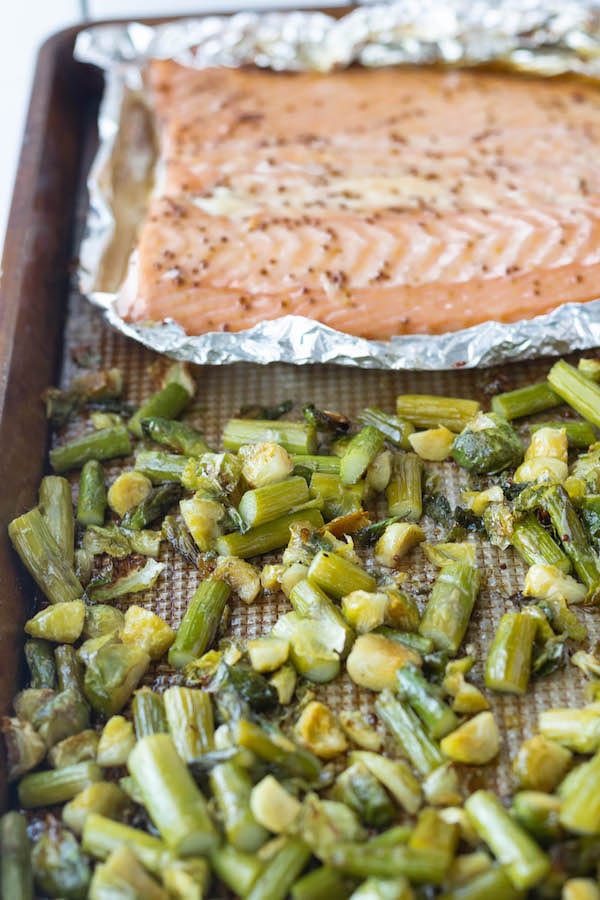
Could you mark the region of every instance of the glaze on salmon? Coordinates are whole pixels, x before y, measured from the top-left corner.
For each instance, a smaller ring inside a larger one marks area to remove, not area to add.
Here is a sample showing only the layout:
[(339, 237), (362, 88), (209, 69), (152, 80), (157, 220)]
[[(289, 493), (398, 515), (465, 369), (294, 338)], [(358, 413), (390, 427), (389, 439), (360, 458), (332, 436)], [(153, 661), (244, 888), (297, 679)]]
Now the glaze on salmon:
[(441, 333), (492, 320), (508, 322), (539, 315), (565, 302), (595, 300), (600, 294), (600, 90), (571, 78), (536, 79), (484, 72), (405, 68), (370, 70), (356, 68), (332, 74), (285, 74), (249, 69), (190, 69), (162, 60), (152, 64), (148, 74), (161, 150), (158, 180), (120, 302), (120, 314), (132, 321), (174, 319), (192, 335), (217, 330), (238, 331), (285, 314), (309, 316), (346, 333), (380, 340), (404, 333)]

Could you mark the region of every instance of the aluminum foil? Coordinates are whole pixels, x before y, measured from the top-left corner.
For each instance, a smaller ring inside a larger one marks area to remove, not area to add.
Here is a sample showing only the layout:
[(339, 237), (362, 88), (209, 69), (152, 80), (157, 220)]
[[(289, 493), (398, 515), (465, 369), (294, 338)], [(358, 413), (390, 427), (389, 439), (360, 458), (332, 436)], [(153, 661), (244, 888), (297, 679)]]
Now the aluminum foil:
[[(179, 20), (154, 27), (134, 22), (94, 26), (79, 33), (75, 49), (76, 59), (105, 69), (106, 86), (99, 117), (100, 147), (89, 177), (90, 211), (80, 253), (79, 284), (85, 296), (104, 309), (108, 321), (121, 332), (164, 354), (202, 364), (219, 364), (240, 361), (259, 362), (328, 363), (386, 369), (444, 369), (482, 366), (600, 346), (600, 299), (583, 304), (567, 304), (542, 317), (510, 324), (490, 322), (442, 335), (403, 335), (385, 342), (368, 340), (344, 334), (305, 317), (285, 316), (237, 333), (211, 333), (192, 337), (173, 321), (156, 324), (127, 324), (115, 311), (117, 287), (100, 289), (106, 280), (106, 254), (119, 226), (118, 197), (113, 194), (111, 172), (119, 153), (119, 139), (133, 103), (143, 103), (143, 67), (152, 58), (171, 58), (191, 67), (252, 65), (279, 70), (312, 70), (326, 72), (357, 62), (366, 66), (415, 63), (469, 66), (497, 62), (517, 70), (547, 76), (570, 72), (600, 79), (600, 3), (570, 0), (402, 0), (392, 3), (361, 6), (338, 19), (320, 12), (301, 11), (250, 13)], [(126, 160), (129, 182), (141, 191), (148, 180), (148, 148), (142, 146)]]

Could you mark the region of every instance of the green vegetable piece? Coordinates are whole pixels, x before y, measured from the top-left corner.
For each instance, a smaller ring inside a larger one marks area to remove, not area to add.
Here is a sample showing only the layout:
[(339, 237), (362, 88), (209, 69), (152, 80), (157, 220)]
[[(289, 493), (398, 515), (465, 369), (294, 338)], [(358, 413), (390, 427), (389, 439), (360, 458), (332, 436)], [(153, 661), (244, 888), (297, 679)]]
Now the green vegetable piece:
[(79, 494), (77, 510), (77, 521), (84, 526), (94, 525), (103, 526), (105, 517), (107, 504), (107, 494), (103, 466), (96, 460), (89, 460), (82, 468), (79, 484)]
[(454, 441), (452, 456), (455, 461), (468, 470), (481, 474), (494, 474), (507, 468), (517, 466), (523, 458), (523, 450), (517, 433), (507, 421), (494, 413), (481, 413), (467, 425)]
[(69, 688), (51, 696), (51, 697), (34, 711), (31, 720), (33, 725), (49, 747), (89, 727), (89, 710), (78, 689)]
[(61, 552), (39, 510), (35, 508), (12, 521), (9, 525), (9, 535), (15, 550), (41, 590), (51, 603), (65, 602), (77, 600), (83, 595), (83, 588), (76, 577), (72, 567)]
[(600, 426), (600, 387), (590, 380), (586, 376), (563, 360), (559, 360), (553, 366), (548, 374), (548, 382), (553, 391), (585, 419), (598, 427)]
[(187, 389), (177, 382), (170, 382), (161, 390), (155, 393), (146, 401), (142, 405), (129, 421), (128, 426), (130, 432), (137, 438), (143, 437), (143, 430), (142, 426), (143, 420), (152, 418), (175, 419), (182, 413), (191, 400), (191, 396)]
[(280, 445), (291, 454), (314, 454), (316, 450), (316, 430), (314, 426), (304, 422), (300, 422), (242, 419), (229, 419), (225, 425), (223, 433), (223, 447), (227, 450), (237, 451), (242, 445), (269, 442), (273, 442)]
[(231, 592), (230, 587), (224, 582), (214, 578), (208, 578), (201, 583), (192, 598), (177, 632), (175, 640), (169, 651), (169, 664), (177, 668), (182, 668), (193, 660), (203, 655), (213, 642), (227, 601)]
[(17, 900), (33, 900), (34, 895), (33, 874), (31, 866), (31, 847), (27, 832), (27, 822), (25, 816), (17, 812), (8, 812), (0, 818), (0, 896)]
[(59, 826), (56, 822), (51, 822), (50, 826), (35, 843), (32, 850), (32, 864), (36, 885), (43, 894), (49, 897), (62, 898), (66, 900), (85, 900), (91, 875), (89, 865), (75, 837), (68, 831)]
[(88, 594), (94, 602), (102, 602), (116, 599), (129, 594), (149, 590), (154, 586), (165, 568), (165, 564), (150, 558), (142, 568), (132, 571), (106, 586), (100, 586), (88, 589)]
[(550, 861), (531, 837), (512, 819), (496, 797), (490, 792), (479, 790), (470, 796), (464, 804), (470, 819), (480, 838), (487, 844), (498, 859), (505, 867), (506, 873), (514, 887), (525, 890), (532, 888), (543, 880), (550, 868)]
[(26, 809), (55, 805), (69, 801), (89, 785), (102, 780), (102, 771), (94, 762), (83, 762), (59, 769), (32, 773), (25, 776), (18, 785), (18, 797), (20, 806)]
[(507, 420), (511, 420), (538, 413), (557, 406), (561, 404), (561, 399), (550, 387), (546, 382), (541, 382), (496, 395), (492, 399), (491, 403), (492, 411)]
[(420, 519), (423, 511), (422, 483), (423, 477), (423, 461), (415, 453), (404, 453), (394, 455), (392, 476), (386, 490), (389, 515), (404, 521), (416, 522)]
[(54, 659), (54, 649), (51, 643), (45, 640), (39, 639), (32, 639), (25, 642), (25, 655), (30, 674), (30, 686), (33, 688), (45, 688), (54, 689), (56, 686), (56, 669)]
[(435, 428), (439, 426), (443, 426), (454, 432), (459, 432), (479, 413), (480, 404), (476, 401), (452, 397), (444, 397), (421, 394), (398, 395), (396, 402), (397, 415), (407, 420), (420, 429)]
[(69, 564), (74, 564), (74, 548), (75, 526), (70, 482), (65, 479), (57, 476), (46, 476), (41, 482), (39, 492), (39, 509), (48, 527), (62, 554)]
[(179, 756), (172, 738), (165, 734), (153, 734), (140, 739), (129, 756), (128, 765), (130, 773), (136, 780), (151, 818), (168, 847), (177, 855), (184, 857), (207, 854), (218, 845), (218, 835), (210, 819), (206, 802), (184, 763)]
[(108, 716), (116, 714), (125, 706), (150, 664), (150, 656), (134, 644), (109, 643), (102, 646), (90, 661), (86, 670), (84, 684), (85, 696), (96, 711)]
[(290, 527), (297, 523), (304, 523), (315, 528), (323, 526), (323, 517), (318, 509), (310, 508), (304, 508), (253, 528), (243, 534), (234, 532), (217, 538), (216, 543), (216, 550), (220, 556), (234, 556), (244, 559), (272, 552), (286, 545), (290, 539)]
[(357, 434), (352, 437), (341, 459), (340, 468), (340, 479), (345, 484), (356, 484), (365, 473), (369, 466), (383, 447), (384, 438), (381, 432), (373, 426), (367, 425)]
[(201, 433), (188, 424), (163, 417), (154, 416), (142, 419), (140, 423), (144, 435), (152, 440), (177, 452), (186, 456), (200, 456), (210, 450)]
[(536, 622), (528, 616), (521, 613), (511, 612), (502, 616), (487, 657), (485, 677), (486, 686), (493, 690), (518, 694), (522, 694), (526, 692), (531, 672), (533, 646), (537, 630)]
[(479, 574), (474, 567), (464, 563), (450, 563), (441, 569), (433, 588), (419, 627), (419, 633), (426, 638), (431, 638), (437, 647), (452, 654), (457, 653), (466, 632), (479, 589)]
[(116, 426), (99, 430), (75, 439), (69, 443), (51, 450), (49, 455), (52, 468), (56, 473), (60, 473), (81, 467), (90, 460), (100, 461), (113, 458), (129, 456), (132, 451), (131, 443), (125, 426)]

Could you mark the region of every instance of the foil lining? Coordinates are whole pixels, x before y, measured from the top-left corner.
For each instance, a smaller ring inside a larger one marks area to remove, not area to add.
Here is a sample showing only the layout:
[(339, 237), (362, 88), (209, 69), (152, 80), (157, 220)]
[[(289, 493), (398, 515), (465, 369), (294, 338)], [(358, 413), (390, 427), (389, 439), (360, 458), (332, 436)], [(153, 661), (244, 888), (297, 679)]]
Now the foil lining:
[[(80, 254), (79, 284), (84, 295), (103, 308), (110, 325), (154, 350), (200, 364), (218, 364), (242, 361), (254, 362), (331, 363), (369, 368), (438, 370), (482, 366), (600, 346), (600, 300), (564, 305), (546, 315), (510, 324), (490, 322), (442, 335), (403, 335), (385, 342), (368, 340), (344, 334), (305, 317), (285, 316), (237, 333), (216, 332), (192, 337), (173, 321), (151, 324), (128, 324), (116, 313), (116, 289), (99, 289), (106, 266), (106, 252), (119, 226), (118, 199), (113, 193), (111, 175), (118, 153), (119, 137), (132, 103), (143, 95), (142, 67), (152, 58), (171, 58), (193, 67), (255, 65), (276, 70), (312, 70), (326, 72), (355, 63), (374, 67), (393, 64), (440, 63), (451, 66), (470, 66), (494, 63), (546, 77), (569, 72), (600, 79), (600, 4), (569, 0), (400, 0), (392, 3), (361, 6), (339, 18), (312, 11), (242, 13), (181, 20), (154, 26), (133, 22), (94, 26), (79, 33), (74, 57), (105, 70), (106, 86), (99, 116), (99, 149), (88, 180), (90, 208)], [(131, 178), (143, 180), (148, 166), (148, 147), (141, 146), (136, 157), (126, 161)]]

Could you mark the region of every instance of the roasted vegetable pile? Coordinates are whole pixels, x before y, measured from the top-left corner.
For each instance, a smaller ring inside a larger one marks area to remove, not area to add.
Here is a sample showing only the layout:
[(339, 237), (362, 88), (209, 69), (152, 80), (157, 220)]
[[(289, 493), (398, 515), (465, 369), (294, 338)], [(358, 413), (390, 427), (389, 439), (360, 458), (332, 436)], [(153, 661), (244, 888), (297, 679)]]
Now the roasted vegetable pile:
[[(399, 395), (395, 414), (367, 407), (356, 420), (307, 404), (295, 415), (291, 403), (243, 410), (224, 427), (221, 449), (209, 447), (199, 430), (181, 419), (196, 389), (192, 376), (180, 363), (169, 367), (160, 389), (135, 411), (122, 402), (119, 371), (96, 372), (46, 396), (49, 419), (58, 427), (80, 415), (89, 423), (82, 436), (53, 448), (37, 506), (9, 524), (12, 544), (46, 601), (25, 625), (29, 680), (2, 725), (16, 810), (0, 819), (1, 897), (198, 899), (228, 894), (252, 900), (397, 899), (440, 896), (450, 900), (511, 900), (527, 896), (576, 900), (600, 899), (600, 663), (576, 609), (600, 601), (600, 362), (583, 358), (577, 368), (561, 360), (551, 368), (546, 382), (494, 396), (489, 411), (473, 400), (420, 395)], [(499, 798), (486, 784), (486, 766), (507, 750), (489, 703), (496, 692), (523, 695), (533, 680), (574, 664), (586, 679), (587, 706), (546, 709), (515, 757), (513, 796)], [(487, 649), (481, 686), (468, 674), (476, 661), (464, 641), (485, 573), (476, 566), (480, 540), (521, 556), (529, 568), (514, 608), (503, 616)], [(202, 576), (177, 629), (151, 610), (153, 590), (164, 576), (163, 541)], [(230, 604), (269, 603), (282, 593), (290, 603), (270, 632), (241, 644), (226, 635)], [(322, 685), (344, 677), (373, 695), (373, 715), (328, 706)], [(429, 461), (463, 469), (467, 486), (455, 510), (429, 477)], [(438, 573), (423, 600), (404, 583), (412, 555), (425, 554)], [(157, 662), (172, 672), (167, 689), (149, 688)], [(109, 480), (102, 462), (134, 455), (133, 462)], [(445, 530), (444, 540), (428, 543), (422, 526), (429, 517)], [(522, 423), (522, 419), (561, 406), (554, 421)], [(477, 766), (478, 789), (465, 787)]]

